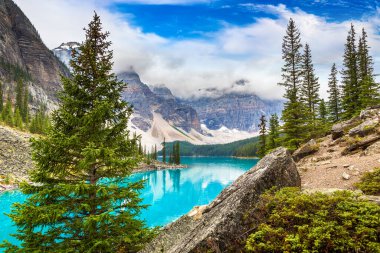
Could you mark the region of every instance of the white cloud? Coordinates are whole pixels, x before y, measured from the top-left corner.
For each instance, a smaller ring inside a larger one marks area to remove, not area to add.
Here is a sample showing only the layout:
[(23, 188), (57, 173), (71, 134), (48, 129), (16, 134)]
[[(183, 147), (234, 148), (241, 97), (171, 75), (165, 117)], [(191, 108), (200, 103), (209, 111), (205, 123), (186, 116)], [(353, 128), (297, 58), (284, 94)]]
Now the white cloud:
[[(82, 28), (91, 20), (94, 9), (101, 15), (104, 28), (111, 32), (115, 61), (115, 70), (120, 71), (133, 65), (140, 75), (143, 81), (150, 84), (165, 83), (176, 95), (183, 96), (199, 95), (205, 88), (216, 88), (223, 90), (230, 88), (236, 80), (244, 79), (250, 81), (244, 86), (235, 86), (239, 89), (254, 92), (265, 98), (280, 98), (282, 95), (281, 88), (276, 84), (282, 79), (280, 70), (283, 63), (281, 57), (281, 43), (289, 18), (293, 18), (300, 29), (303, 43), (308, 42), (311, 47), (317, 74), (320, 78), (321, 88), (324, 97), (327, 86), (327, 78), (331, 65), (335, 62), (340, 66), (342, 60), (343, 48), (350, 22), (330, 22), (321, 17), (307, 13), (299, 9), (291, 10), (284, 5), (248, 5), (242, 6), (253, 11), (263, 11), (271, 13), (276, 18), (258, 18), (252, 24), (241, 27), (226, 24), (224, 28), (201, 39), (174, 40), (165, 38), (151, 33), (145, 33), (138, 27), (132, 26), (128, 21), (126, 14), (114, 13), (107, 9), (107, 5), (116, 0), (89, 0), (85, 1), (69, 0), (62, 1), (58, 0), (15, 0), (39, 31), (46, 44), (51, 48), (58, 46), (61, 42), (72, 41), (80, 41), (84, 40)], [(370, 38), (371, 54), (375, 56), (375, 70), (380, 71), (380, 38), (377, 34), (380, 23), (380, 15), (378, 14), (363, 20), (354, 21), (358, 33), (362, 26), (366, 28)], [(161, 0), (168, 2), (179, 2), (179, 0)], [(154, 0), (140, 0), (145, 2)]]
[(160, 5), (164, 5), (164, 4), (168, 5), (172, 5), (176, 4), (181, 5), (193, 4), (204, 3), (208, 3), (212, 0), (113, 0), (114, 2), (125, 3), (132, 3), (143, 4)]

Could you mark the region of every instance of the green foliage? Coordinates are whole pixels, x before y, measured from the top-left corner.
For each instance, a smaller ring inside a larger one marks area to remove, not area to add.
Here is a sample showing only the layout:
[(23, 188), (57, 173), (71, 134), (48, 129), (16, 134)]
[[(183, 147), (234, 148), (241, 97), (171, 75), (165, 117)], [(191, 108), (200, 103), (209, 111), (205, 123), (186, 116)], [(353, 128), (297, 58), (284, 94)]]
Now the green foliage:
[[(181, 155), (184, 156), (257, 156), (256, 145), (258, 141), (258, 137), (254, 137), (248, 139), (237, 141), (230, 143), (224, 144), (202, 145), (198, 145), (192, 144), (188, 142), (180, 142), (181, 150)], [(167, 157), (170, 158), (169, 152), (168, 151), (172, 150), (173, 142), (167, 142), (166, 147)], [(162, 156), (162, 150), (157, 153)]]
[(341, 118), (341, 102), (340, 98), (341, 94), (337, 78), (338, 71), (337, 70), (335, 63), (334, 63), (331, 69), (331, 72), (329, 77), (328, 84), (329, 87), (328, 92), (329, 96), (327, 104), (327, 109), (329, 117), (328, 117), (330, 121), (335, 122), (339, 121)]
[(258, 126), (259, 128), (259, 138), (258, 149), (257, 154), (258, 152), (259, 157), (264, 157), (266, 153), (267, 149), (267, 147), (266, 140), (267, 138), (266, 133), (267, 135), (266, 125), (267, 121), (264, 114), (260, 118), (260, 122)]
[(2, 112), (4, 107), (3, 94), (3, 84), (0, 79), (0, 113)]
[(138, 192), (143, 188), (143, 181), (131, 182), (128, 177), (140, 159), (137, 147), (137, 140), (130, 139), (127, 125), (132, 109), (126, 102), (120, 99), (125, 84), (117, 79), (112, 72), (112, 51), (108, 49), (111, 43), (107, 41), (108, 33), (102, 32), (100, 18), (96, 13), (86, 30), (86, 40), (74, 54), (71, 63), (72, 77), (62, 77), (63, 90), (60, 94), (60, 106), (52, 115), (52, 126), (45, 137), (32, 140), (32, 155), (37, 168), (30, 173), (32, 184), (26, 183), (21, 184), (21, 191), (30, 197), (22, 204), (16, 203), (9, 215), (18, 228), (15, 237), (22, 242), (20, 247), (6, 242), (1, 246), (6, 247), (6, 252), (116, 252), (120, 250), (127, 252), (137, 252), (152, 235), (143, 222), (137, 218), (143, 206)]
[(165, 137), (162, 144), (162, 162), (165, 163), (166, 163), (166, 142)]
[(273, 189), (262, 195), (261, 199), (255, 209), (256, 212), (260, 211), (264, 222), (254, 229), (246, 243), (246, 250), (249, 252), (302, 252), (380, 252), (380, 218), (380, 206), (366, 201), (358, 200), (351, 192), (336, 192), (331, 195), (327, 195), (319, 193), (311, 194), (302, 194), (298, 188), (284, 188), (277, 192)]
[(42, 134), (46, 134), (51, 124), (50, 119), (46, 111), (46, 106), (41, 105), (34, 115), (32, 117), (30, 122), (29, 129), (31, 133)]
[(20, 67), (20, 66), (9, 63), (7, 60), (1, 57), (0, 58), (0, 68), (4, 69), (4, 71), (9, 81), (16, 81), (21, 80), (28, 81), (32, 81), (32, 79), (31, 75), (27, 71)]
[(305, 104), (306, 108), (306, 124), (310, 134), (307, 138), (314, 137), (313, 134), (316, 130), (317, 126), (317, 119), (318, 113), (317, 109), (319, 101), (319, 90), (320, 86), (318, 82), (318, 78), (315, 74), (315, 70), (312, 61), (312, 57), (310, 48), (308, 44), (306, 44), (305, 47), (302, 64), (303, 72), (303, 76), (302, 77), (303, 81), (300, 90), (300, 100)]
[(14, 126), (14, 114), (12, 108), (12, 104), (10, 94), (8, 94), (7, 100), (4, 108), (3, 109), (2, 114), (2, 118), (5, 123), (9, 126)]
[(341, 73), (342, 77), (342, 106), (344, 111), (343, 115), (345, 119), (348, 119), (355, 115), (360, 108), (359, 99), (359, 91), (358, 70), (357, 51), (356, 47), (355, 30), (353, 25), (351, 23), (351, 27), (347, 37), (347, 41), (345, 45), (345, 49), (343, 59), (343, 69)]
[(16, 128), (23, 129), (23, 123), (21, 115), (19, 109), (17, 108), (14, 115), (15, 115), (14, 118), (14, 124)]
[(368, 172), (364, 174), (360, 181), (356, 185), (356, 187), (363, 191), (365, 194), (374, 195), (380, 195), (380, 168), (376, 168), (373, 172)]
[(269, 121), (269, 130), (268, 137), (269, 141), (268, 146), (268, 150), (270, 150), (274, 149), (278, 147), (280, 143), (280, 129), (279, 120), (277, 114), (272, 114)]
[(308, 124), (307, 119), (308, 116), (306, 106), (300, 101), (300, 93), (303, 75), (303, 58), (301, 54), (301, 50), (302, 46), (301, 42), (300, 33), (293, 20), (290, 18), (287, 29), (286, 34), (283, 39), (282, 50), (282, 58), (284, 61), (284, 65), (282, 68), (282, 77), (283, 81), (279, 84), (285, 87), (285, 91), (284, 98), (287, 100), (284, 105), (284, 109), (282, 115), (282, 119), (284, 123), (283, 128), (284, 135), (283, 142), (284, 145), (293, 150), (299, 147), (306, 137), (308, 132), (306, 129)]

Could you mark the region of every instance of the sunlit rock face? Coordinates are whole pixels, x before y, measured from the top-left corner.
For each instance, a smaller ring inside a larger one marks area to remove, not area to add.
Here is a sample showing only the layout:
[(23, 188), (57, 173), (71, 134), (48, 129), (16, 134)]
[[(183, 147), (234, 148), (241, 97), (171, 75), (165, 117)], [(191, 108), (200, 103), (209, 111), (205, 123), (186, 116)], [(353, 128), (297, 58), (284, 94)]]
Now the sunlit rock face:
[[(57, 57), (45, 46), (39, 35), (37, 30), (16, 4), (10, 0), (0, 0), (0, 79), (9, 80), (12, 71), (16, 69), (19, 74), (21, 72), (26, 73), (30, 76), (28, 85), (30, 90), (30, 93), (33, 98), (33, 104), (42, 103), (47, 105), (49, 110), (57, 101), (57, 93), (61, 88), (61, 75), (68, 76), (69, 72), (65, 65), (59, 61)], [(5, 85), (13, 91), (15, 83), (11, 82), (5, 82)]]

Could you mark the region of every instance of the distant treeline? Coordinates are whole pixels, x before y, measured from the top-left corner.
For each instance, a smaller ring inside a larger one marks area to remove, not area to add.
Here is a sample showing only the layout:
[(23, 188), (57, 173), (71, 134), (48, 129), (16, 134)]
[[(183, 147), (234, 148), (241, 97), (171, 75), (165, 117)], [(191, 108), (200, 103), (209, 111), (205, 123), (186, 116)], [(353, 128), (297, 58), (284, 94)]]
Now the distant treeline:
[[(202, 145), (195, 145), (188, 142), (180, 142), (181, 148), (181, 156), (237, 156), (244, 157), (253, 156), (257, 156), (257, 149), (258, 137), (254, 137), (248, 139), (237, 141), (230, 143), (224, 144)], [(166, 143), (167, 150), (172, 150), (173, 142)], [(162, 156), (162, 151), (159, 151), (158, 154)]]

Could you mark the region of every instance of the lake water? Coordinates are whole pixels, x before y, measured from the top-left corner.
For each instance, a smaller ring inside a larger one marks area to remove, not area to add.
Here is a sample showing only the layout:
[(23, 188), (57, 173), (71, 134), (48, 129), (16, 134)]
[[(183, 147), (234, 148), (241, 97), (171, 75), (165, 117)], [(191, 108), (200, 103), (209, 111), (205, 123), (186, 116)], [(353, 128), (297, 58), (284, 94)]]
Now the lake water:
[[(195, 206), (208, 204), (227, 186), (249, 169), (257, 163), (258, 159), (238, 159), (226, 157), (182, 157), (181, 162), (190, 166), (189, 168), (178, 170), (166, 170), (137, 173), (131, 176), (133, 180), (146, 179), (146, 187), (140, 192), (143, 199), (143, 204), (149, 204), (148, 208), (142, 212), (141, 218), (145, 219), (148, 226), (162, 226), (167, 224), (187, 213)], [(12, 203), (25, 201), (26, 196), (17, 191), (0, 194), (0, 242), (5, 239), (13, 243), (18, 243), (10, 234), (16, 232), (16, 227), (12, 225), (11, 220), (3, 213), (9, 213), (11, 208)]]

